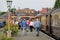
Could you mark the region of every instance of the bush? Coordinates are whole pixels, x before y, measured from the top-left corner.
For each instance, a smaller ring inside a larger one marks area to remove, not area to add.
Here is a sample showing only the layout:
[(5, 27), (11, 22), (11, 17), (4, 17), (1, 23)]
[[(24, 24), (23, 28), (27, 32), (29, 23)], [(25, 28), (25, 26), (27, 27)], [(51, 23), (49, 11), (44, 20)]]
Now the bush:
[(7, 38), (7, 35), (4, 33), (2, 33), (1, 38), (0, 40), (13, 40), (13, 38)]
[(7, 24), (4, 28), (3, 33), (7, 34), (8, 26)]
[(18, 31), (18, 25), (13, 25), (15, 26), (11, 25), (11, 28), (10, 28), (12, 32), (11, 34), (13, 35), (11, 36), (16, 35), (17, 35)]
[(13, 40), (13, 38), (7, 38), (7, 40)]
[(1, 36), (1, 40), (7, 40), (7, 38), (6, 34), (3, 33)]
[[(18, 25), (15, 25), (15, 26), (12, 24), (10, 24), (11, 35), (14, 36), (12, 35), (17, 35), (18, 31)], [(6, 25), (3, 31), (3, 33), (7, 34), (8, 29), (8, 25)]]

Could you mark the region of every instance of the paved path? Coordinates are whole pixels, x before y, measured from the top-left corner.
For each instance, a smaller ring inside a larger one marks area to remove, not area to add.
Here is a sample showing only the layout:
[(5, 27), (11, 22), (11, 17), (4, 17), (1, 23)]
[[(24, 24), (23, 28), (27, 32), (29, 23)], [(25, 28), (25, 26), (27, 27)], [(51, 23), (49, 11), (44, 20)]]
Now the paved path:
[(15, 39), (13, 40), (54, 40), (54, 39), (45, 34), (41, 32), (40, 31), (40, 36), (38, 37), (36, 37), (35, 32), (27, 32), (27, 35), (25, 36), (21, 33), (23, 32), (19, 32), (17, 36), (13, 38)]

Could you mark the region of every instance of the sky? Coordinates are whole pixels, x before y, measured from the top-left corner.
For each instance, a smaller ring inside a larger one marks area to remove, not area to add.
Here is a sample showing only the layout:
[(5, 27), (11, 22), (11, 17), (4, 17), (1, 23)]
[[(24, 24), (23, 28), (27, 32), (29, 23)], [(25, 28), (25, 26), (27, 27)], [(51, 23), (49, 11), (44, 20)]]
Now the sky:
[[(16, 9), (21, 8), (21, 9), (26, 8), (34, 9), (37, 10), (41, 10), (43, 8), (53, 8), (55, 3), (55, 0), (11, 0), (13, 1), (12, 4), (11, 8), (13, 8), (15, 6)], [(7, 11), (7, 5), (6, 0), (0, 0), (0, 11)]]

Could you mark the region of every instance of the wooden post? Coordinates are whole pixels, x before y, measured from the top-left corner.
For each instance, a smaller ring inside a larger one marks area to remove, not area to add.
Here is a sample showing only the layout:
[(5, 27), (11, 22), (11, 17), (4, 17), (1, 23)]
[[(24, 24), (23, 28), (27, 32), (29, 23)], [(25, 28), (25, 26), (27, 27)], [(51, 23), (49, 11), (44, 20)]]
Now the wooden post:
[(10, 26), (10, 9), (8, 12), (8, 27), (7, 36), (9, 39), (11, 35)]

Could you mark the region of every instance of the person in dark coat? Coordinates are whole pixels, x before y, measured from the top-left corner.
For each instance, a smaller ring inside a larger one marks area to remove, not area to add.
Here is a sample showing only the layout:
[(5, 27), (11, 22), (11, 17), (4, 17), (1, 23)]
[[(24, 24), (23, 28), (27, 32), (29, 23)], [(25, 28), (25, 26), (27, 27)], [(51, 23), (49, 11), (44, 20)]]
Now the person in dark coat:
[(21, 29), (21, 24), (22, 26), (21, 22), (21, 20), (18, 24), (18, 29)]

